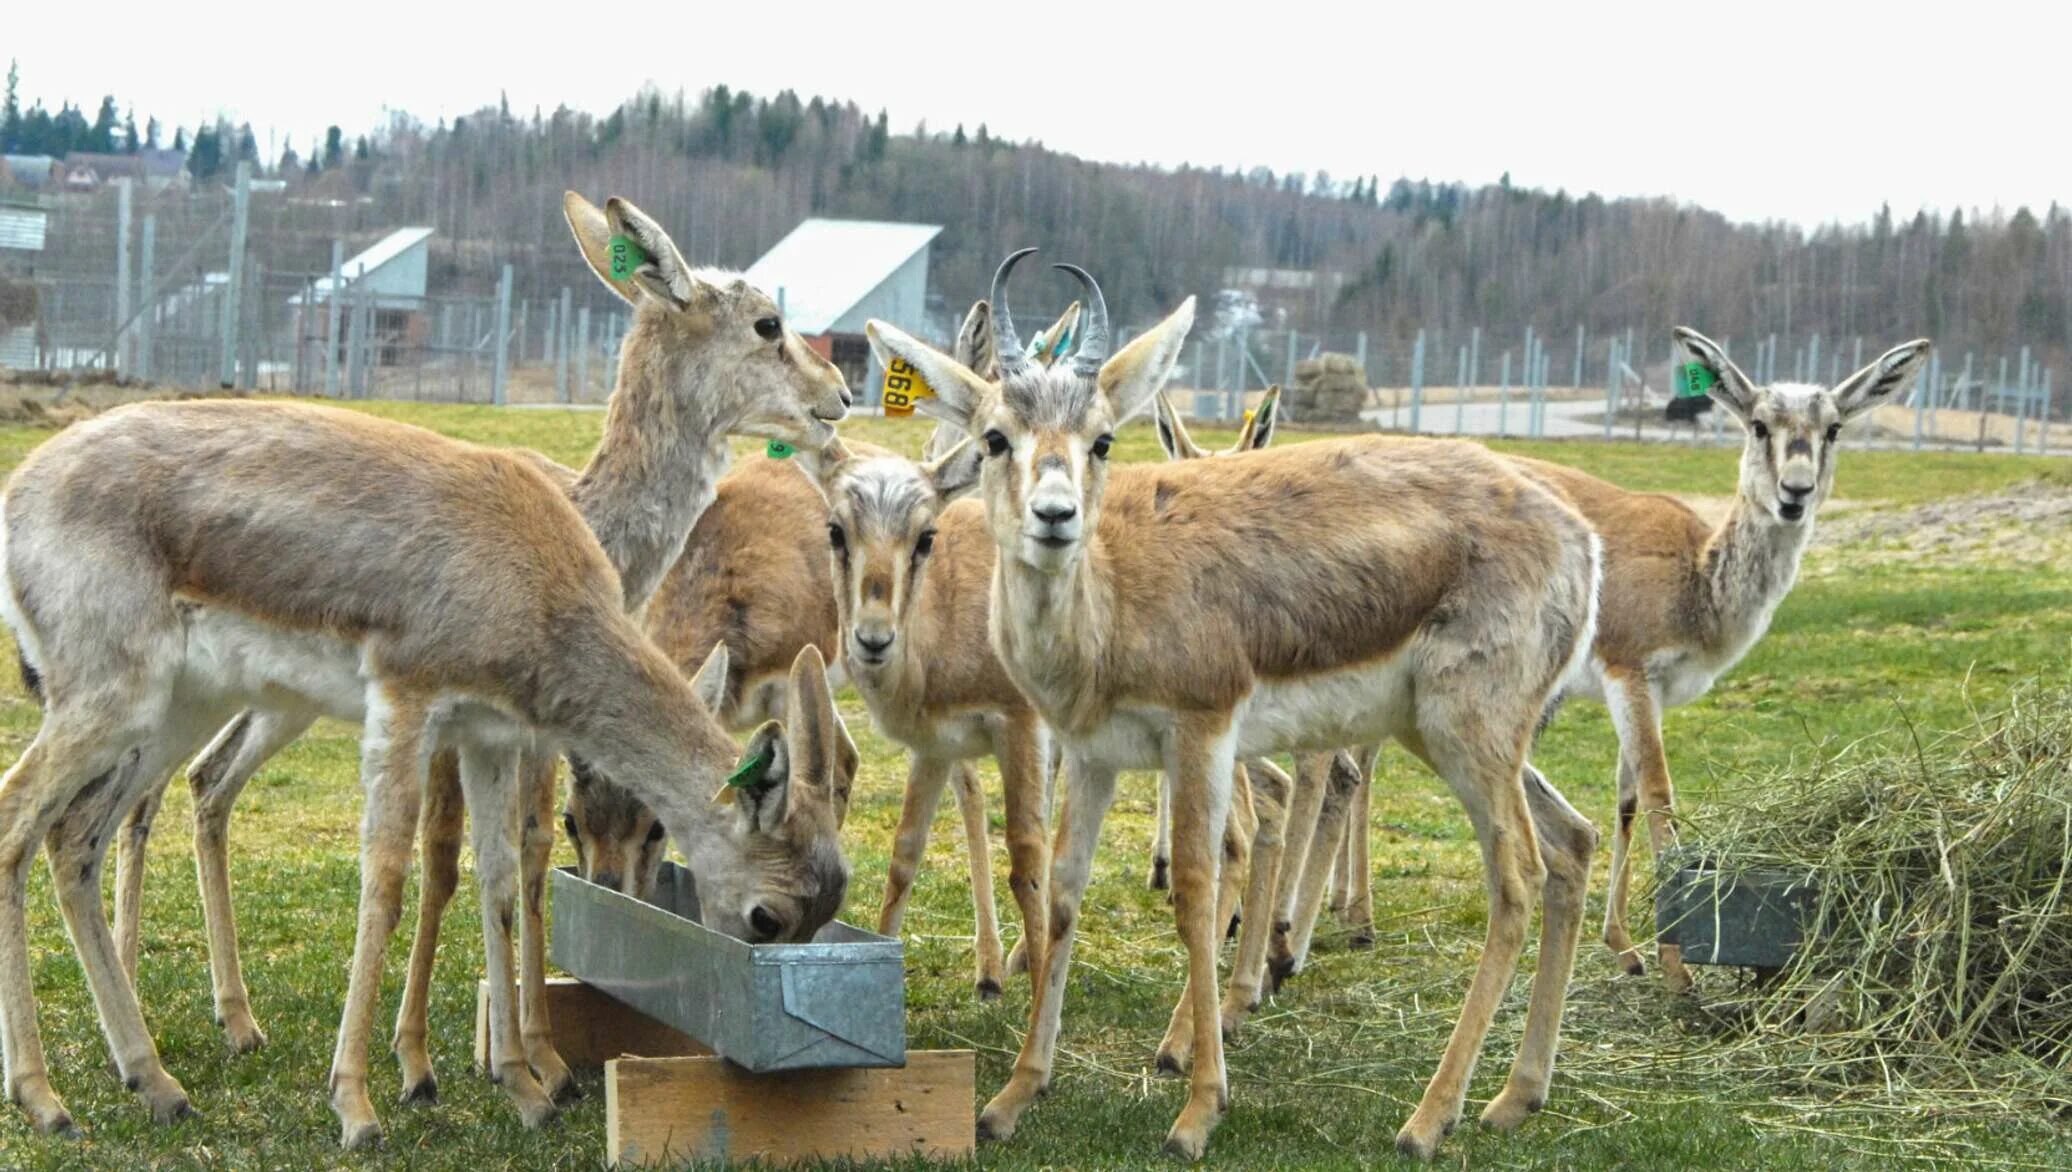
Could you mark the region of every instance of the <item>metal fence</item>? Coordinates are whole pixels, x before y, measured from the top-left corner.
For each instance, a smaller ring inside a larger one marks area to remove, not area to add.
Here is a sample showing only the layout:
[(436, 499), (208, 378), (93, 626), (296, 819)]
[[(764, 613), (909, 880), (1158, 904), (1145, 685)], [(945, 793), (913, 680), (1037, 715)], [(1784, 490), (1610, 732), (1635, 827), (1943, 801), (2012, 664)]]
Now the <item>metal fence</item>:
[[(358, 221), (358, 205), (255, 197), (243, 167), (233, 185), (147, 200), (124, 183), (94, 199), (65, 197), (50, 210), (53, 247), (34, 258), (36, 364), (56, 368), (101, 368), (164, 384), (328, 396), (466, 403), (599, 403), (608, 395), (629, 317), (564, 248), (520, 266), (472, 263), (468, 271), (496, 271), (495, 283), (471, 288), (456, 264), (430, 274), (445, 291), (419, 296), (377, 296), (339, 279), (347, 234), (361, 240), (387, 227)], [(1500, 332), (1473, 325), (1436, 325), (1391, 335), (1205, 326), (1185, 350), (1174, 393), (1198, 417), (1235, 421), (1251, 397), (1275, 382), (1291, 388), (1286, 414), (1295, 421), (1350, 423), (1346, 414), (1313, 412), (1305, 404), (1306, 363), (1342, 354), (1364, 391), (1355, 410), (1366, 424), (1417, 433), (1561, 438), (1725, 440), (1723, 411), (1672, 424), (1666, 412), (1677, 355), (1658, 331), (1525, 328)], [(2072, 449), (2072, 424), (2054, 424), (2053, 372), (2020, 345), (2004, 353), (1938, 351), (1907, 404), (1883, 408), (1862, 432), (1873, 443), (2023, 452)], [(1721, 341), (1755, 380), (1835, 383), (1875, 355), (1863, 338), (1770, 335)], [(861, 401), (876, 404), (875, 378)]]

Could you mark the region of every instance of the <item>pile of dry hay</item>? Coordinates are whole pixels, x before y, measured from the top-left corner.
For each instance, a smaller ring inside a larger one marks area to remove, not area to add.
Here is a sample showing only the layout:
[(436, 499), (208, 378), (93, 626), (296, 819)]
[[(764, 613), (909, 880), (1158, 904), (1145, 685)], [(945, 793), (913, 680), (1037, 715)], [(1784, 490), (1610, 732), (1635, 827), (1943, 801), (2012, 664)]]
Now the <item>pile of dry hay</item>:
[(2072, 714), (2072, 686), (2031, 685), (1969, 730), (1894, 753), (1845, 753), (1809, 775), (1781, 774), (1747, 786), (1743, 805), (1718, 805), (1687, 821), (1687, 838), (1729, 871), (1780, 871), (1807, 877), (1818, 887), (1818, 910), (1794, 962), (1770, 980), (1749, 982), (1706, 1006), (1704, 1029), (1728, 1044), (1716, 1058), (1775, 1077), (1815, 1095), (2022, 1114), (2072, 1111)]

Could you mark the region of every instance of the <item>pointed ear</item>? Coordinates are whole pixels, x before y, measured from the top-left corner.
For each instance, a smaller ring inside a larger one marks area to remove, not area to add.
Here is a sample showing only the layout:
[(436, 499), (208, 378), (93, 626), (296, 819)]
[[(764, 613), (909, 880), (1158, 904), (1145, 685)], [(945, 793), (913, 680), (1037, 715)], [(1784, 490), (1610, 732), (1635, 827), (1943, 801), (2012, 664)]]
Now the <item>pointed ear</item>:
[(768, 720), (755, 731), (734, 770), (714, 798), (715, 802), (735, 804), (740, 813), (743, 829), (750, 832), (773, 833), (783, 824), (790, 786), (790, 748), (783, 723)]
[(1688, 327), (1678, 326), (1673, 331), (1673, 336), (1689, 360), (1703, 367), (1710, 373), (1712, 384), (1708, 392), (1711, 398), (1745, 424), (1750, 420), (1756, 397), (1754, 384), (1726, 355), (1723, 349), (1709, 338)]
[(1928, 339), (1922, 337), (1895, 347), (1844, 380), (1832, 392), (1843, 418), (1852, 418), (1876, 406), (1901, 400), (1900, 392), (1909, 386), (1925, 367), (1932, 348)]
[(969, 369), (986, 377), (996, 377), (998, 368), (991, 327), (990, 303), (982, 299), (973, 304), (960, 328), (950, 356)]
[(1250, 414), (1230, 452), (1235, 453), (1264, 449), (1270, 445), (1278, 419), (1278, 401), (1281, 395), (1281, 386), (1275, 383), (1267, 389), (1257, 407)]
[[(616, 196), (608, 199), (603, 212), (613, 240), (622, 237), (638, 254), (623, 257), (608, 255), (606, 268), (600, 274), (609, 285), (628, 287), (634, 293), (680, 309), (716, 298), (717, 290), (697, 279), (666, 232), (657, 223), (629, 201)], [(631, 264), (630, 276), (622, 282), (613, 282), (613, 272), (622, 271)], [(613, 243), (609, 247), (622, 249), (625, 245)]]
[(820, 448), (800, 448), (792, 458), (809, 481), (820, 493), (824, 499), (831, 499), (831, 489), (841, 466), (852, 458), (852, 453), (838, 436)]
[(715, 644), (702, 664), (692, 676), (690, 682), (694, 693), (706, 708), (716, 714), (723, 709), (727, 695), (730, 655), (726, 644), (721, 640)]
[(563, 204), (564, 216), (587, 264), (604, 285), (616, 295), (630, 304), (636, 302), (633, 288), (629, 280), (612, 277), (611, 239), (612, 231), (604, 212), (574, 191), (565, 191)]
[(1038, 363), (1047, 367), (1059, 360), (1069, 348), (1074, 338), (1082, 310), (1081, 302), (1074, 300), (1053, 324), (1037, 335), (1031, 344), (1031, 355)]
[(954, 500), (978, 485), (983, 462), (983, 452), (973, 440), (965, 439), (948, 453), (939, 459), (923, 467), (938, 496), (945, 502)]
[(872, 319), (866, 323), (866, 334), (880, 363), (889, 368), (895, 358), (915, 369), (932, 393), (917, 400), (915, 409), (932, 418), (949, 423), (968, 432), (971, 419), (990, 384), (961, 363), (883, 321)]
[(790, 723), (787, 741), (790, 752), (792, 801), (823, 800), (836, 803), (837, 822), (845, 814), (846, 794), (837, 795), (837, 778), (842, 742), (847, 733), (837, 716), (823, 658), (817, 646), (808, 642), (797, 655), (790, 671), (787, 715)]
[(1170, 460), (1184, 460), (1201, 458), (1209, 454), (1193, 441), (1177, 411), (1166, 394), (1161, 390), (1156, 396), (1157, 412), (1156, 427), (1160, 443)]
[(1098, 371), (1097, 386), (1108, 397), (1115, 423), (1119, 426), (1150, 408), (1153, 397), (1171, 375), (1193, 321), (1196, 300), (1190, 295), (1173, 314), (1110, 358)]

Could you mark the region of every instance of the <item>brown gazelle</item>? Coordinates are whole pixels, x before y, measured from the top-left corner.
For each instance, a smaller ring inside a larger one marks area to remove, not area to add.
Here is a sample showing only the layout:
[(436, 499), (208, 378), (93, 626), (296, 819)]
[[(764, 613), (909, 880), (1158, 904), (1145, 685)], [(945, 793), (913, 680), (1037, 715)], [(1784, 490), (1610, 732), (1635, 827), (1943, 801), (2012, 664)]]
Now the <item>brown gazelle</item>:
[[(92, 878), (116, 822), (238, 706), (367, 718), (361, 925), (331, 1086), (348, 1145), (380, 1134), (365, 1088), (365, 1040), (419, 803), (424, 758), (441, 738), (459, 749), (459, 778), (474, 814), (492, 992), (493, 1067), (531, 1124), (551, 1113), (551, 1103), (519, 1053), (510, 959), (519, 829), (519, 751), (534, 747), (532, 729), (628, 769), (698, 871), (716, 927), (743, 935), (749, 906), (768, 887), (817, 910), (846, 882), (817, 738), (798, 787), (769, 753), (756, 799), (724, 812), (679, 787), (716, 773), (736, 754), (682, 680), (624, 614), (628, 590), (650, 588), (681, 542), (668, 523), (710, 495), (687, 491), (723, 448), (685, 423), (734, 408), (733, 429), (814, 442), (844, 410), (841, 384), (747, 287), (718, 288), (687, 266), (657, 226), (620, 200), (600, 212), (571, 195), (567, 209), (587, 258), (605, 276), (613, 237), (625, 237), (646, 254), (618, 288), (637, 302), (632, 336), (648, 338), (644, 374), (623, 375), (606, 428), (624, 441), (565, 494), (532, 457), (495, 452), (340, 411), (219, 404), (138, 407), (79, 426), (32, 455), (10, 482), (7, 498), (7, 615), (48, 698), (44, 731), (0, 786), (0, 881), (18, 883), (44, 827), (63, 874)], [(63, 895), (118, 1065), (162, 1117), (184, 1112), (187, 1098), (158, 1062), (92, 887)], [(18, 885), (0, 923), (9, 1088), (44, 1130), (70, 1126), (44, 1072), (27, 984), (12, 979), (24, 945)], [(772, 351), (748, 371), (714, 339), (738, 330)], [(715, 373), (760, 387), (760, 396), (700, 401)], [(234, 754), (251, 722), (239, 720), (215, 746)], [(117, 650), (94, 631), (134, 630), (133, 642)], [(94, 597), (65, 583), (95, 579)]]
[(1048, 936), (1035, 956), (1033, 1019), (1012, 1079), (980, 1115), (981, 1133), (1005, 1138), (1049, 1080), (1067, 969), (1096, 837), (1121, 768), (1162, 768), (1175, 774), (1173, 896), (1188, 959), (1194, 1065), (1189, 1097), (1167, 1140), (1173, 1151), (1199, 1157), (1227, 1098), (1216, 1006), (1215, 859), (1236, 759), (1397, 736), (1431, 763), (1468, 809), (1484, 848), (1490, 901), (1488, 941), (1446, 1055), (1397, 1144), (1428, 1157), (1462, 1110), (1467, 1077), (1523, 944), (1536, 893), (1546, 900), (1540, 959), (1518, 1058), (1504, 1089), (1482, 1114), (1488, 1125), (1513, 1127), (1545, 1100), (1595, 832), (1542, 782), (1523, 777), (1525, 750), (1547, 700), (1589, 642), (1597, 578), (1596, 538), (1570, 508), (1473, 445), (1356, 440), (1312, 443), (1237, 459), (1109, 468), (1113, 428), (1145, 411), (1176, 360), (1193, 316), (1193, 301), (1110, 358), (1108, 312), (1090, 275), (1067, 268), (1086, 288), (1089, 319), (1076, 357), (1047, 370), (1013, 357), (1022, 353), (1000, 290), (1023, 250), (1001, 266), (992, 300), (1002, 375), (992, 382), (898, 330), (875, 320), (867, 330), (882, 359), (903, 358), (934, 390), (922, 407), (980, 437), (985, 520), (996, 545), (990, 631), (1003, 665), (1064, 743), (1067, 793), (1051, 878)]

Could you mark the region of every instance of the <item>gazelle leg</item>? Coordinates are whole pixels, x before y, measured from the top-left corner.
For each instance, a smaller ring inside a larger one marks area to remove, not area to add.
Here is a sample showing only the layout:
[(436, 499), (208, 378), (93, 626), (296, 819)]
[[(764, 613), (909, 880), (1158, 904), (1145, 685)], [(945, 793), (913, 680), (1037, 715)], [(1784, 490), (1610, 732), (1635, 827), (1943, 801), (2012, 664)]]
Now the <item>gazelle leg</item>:
[(466, 806), (462, 790), (457, 752), (444, 748), (433, 755), (427, 769), (418, 826), (418, 838), (423, 862), (418, 917), (392, 1043), (400, 1067), (402, 1103), (436, 1103), (438, 1095), (437, 1082), (426, 1044), (432, 974), (443, 915), (458, 884), (461, 843), (465, 827)]
[(1324, 802), (1321, 809), (1309, 858), (1317, 865), (1302, 877), (1289, 945), (1289, 976), (1299, 973), (1305, 965), (1325, 897), (1328, 874), (1323, 864), (1340, 854), (1339, 845), (1348, 834), (1348, 813), (1361, 780), (1358, 766), (1349, 752), (1323, 755), (1319, 766), (1326, 776)]
[(879, 934), (896, 937), (900, 934), (905, 906), (925, 852), (930, 829), (938, 804), (954, 768), (953, 761), (910, 753), (908, 776), (904, 792), (900, 823), (896, 830), (878, 927)]
[(149, 838), (173, 771), (169, 769), (150, 782), (147, 790), (124, 820), (118, 837), (115, 890), (115, 937), (117, 951), (124, 973), (134, 988), (137, 979), (145, 864)]
[(1153, 890), (1169, 890), (1170, 876), (1172, 833), (1172, 781), (1168, 775), (1161, 774), (1158, 784), (1151, 868), (1147, 885)]
[(361, 835), (361, 885), (354, 951), (329, 1082), (333, 1110), (341, 1122), (341, 1145), (352, 1150), (380, 1141), (382, 1130), (367, 1091), (367, 1054), (387, 946), (400, 918), (403, 889), (410, 863), (425, 768), (426, 712), (422, 699), (410, 696), (387, 697), (379, 688), (370, 688), (362, 746), (363, 809)]
[(1220, 1015), (1223, 1033), (1228, 1039), (1259, 1004), (1268, 939), (1271, 933), (1273, 896), (1284, 848), (1284, 827), (1294, 782), (1277, 767), (1263, 760), (1245, 764), (1257, 824), (1250, 854), (1242, 905), (1252, 911), (1242, 919), (1231, 975)]
[(1350, 888), (1344, 921), (1351, 928), (1350, 947), (1357, 949), (1371, 948), (1375, 941), (1373, 910), (1373, 884), (1371, 854), (1371, 803), (1379, 745), (1359, 748), (1354, 754), (1361, 767), (1361, 781), (1354, 791), (1347, 821), (1345, 866), (1349, 874)]
[(314, 720), (307, 714), (249, 710), (236, 716), (187, 768), (194, 804), (196, 863), (207, 934), (215, 1015), (234, 1053), (246, 1053), (261, 1047), (266, 1039), (253, 1016), (249, 994), (242, 975), (231, 895), (228, 858), (228, 829), (230, 813), (243, 788), (264, 763), (302, 734)]
[(1608, 888), (1602, 937), (1628, 975), (1639, 976), (1645, 972), (1644, 963), (1633, 944), (1627, 924), (1628, 908), (1628, 870), (1631, 859), (1633, 825), (1638, 811), (1638, 784), (1637, 775), (1622, 745), (1617, 771), (1617, 819), (1613, 834), (1611, 872)]
[(1299, 893), (1313, 866), (1328, 869), (1328, 853), (1319, 850), (1319, 832), (1328, 790), (1331, 753), (1305, 753), (1296, 756), (1296, 785), (1284, 833), (1286, 844), (1276, 887), (1275, 916), (1267, 960), (1271, 991), (1277, 992), (1299, 965), (1295, 946)]
[[(1433, 767), (1467, 809), (1482, 849), (1489, 904), (1485, 944), (1461, 1011), (1438, 1068), (1411, 1117), (1397, 1135), (1397, 1149), (1404, 1154), (1428, 1160), (1459, 1120), (1467, 1086), (1495, 1011), (1511, 981), (1531, 917), (1533, 899), (1544, 883), (1545, 874), (1520, 772), (1532, 719), (1520, 719), (1514, 746), (1505, 746), (1486, 715), (1478, 713), (1474, 719), (1442, 709), (1439, 720), (1421, 715), (1419, 733), (1405, 738), (1406, 744)], [(1478, 729), (1473, 736), (1456, 735), (1456, 726)], [(1443, 696), (1419, 702), (1446, 704)]]
[[(1047, 925), (1048, 939), (1031, 958), (1032, 987), (1031, 1024), (1009, 1081), (981, 1112), (977, 1126), (979, 1136), (1000, 1141), (1012, 1137), (1022, 1113), (1047, 1088), (1052, 1068), (1078, 914), (1090, 874), (1099, 828), (1115, 796), (1116, 770), (1089, 764), (1068, 749), (1064, 768), (1065, 796), (1049, 885), (1048, 914), (1027, 925), (1030, 932)], [(1008, 798), (1014, 801), (1014, 787), (1010, 786)]]
[(1199, 1159), (1228, 1102), (1218, 1013), (1217, 946), (1221, 936), (1215, 915), (1217, 857), (1229, 811), (1235, 740), (1226, 713), (1180, 716), (1168, 741), (1166, 771), (1173, 780), (1174, 902), (1180, 933), (1189, 958), (1185, 997), (1191, 1009), (1193, 1036), (1190, 1094), (1166, 1139), (1166, 1150), (1187, 1159)]
[(1022, 933), (1007, 963), (1008, 972), (1040, 972), (1042, 946), (1047, 942), (1048, 829), (1057, 768), (1056, 751), (1043, 725), (1028, 713), (1007, 719), (995, 744), (995, 757), (1001, 773), (1006, 837), (1010, 864), (1009, 887), (1021, 916)]
[[(1660, 711), (1648, 682), (1640, 673), (1625, 673), (1606, 680), (1606, 698), (1621, 745), (1620, 764), (1619, 826), (1615, 831), (1611, 882), (1606, 915), (1606, 941), (1624, 958), (1627, 972), (1637, 974), (1643, 970), (1638, 952), (1632, 947), (1626, 924), (1632, 868), (1631, 833), (1635, 813), (1647, 817), (1650, 850), (1658, 859), (1677, 842), (1673, 818), (1673, 795), (1660, 726)], [(1657, 945), (1665, 982), (1674, 992), (1689, 988), (1691, 982), (1677, 946)]]
[(502, 1087), (517, 1107), (523, 1126), (537, 1127), (558, 1113), (553, 1101), (535, 1077), (526, 1058), (520, 1033), (516, 993), (517, 983), (514, 948), (519, 902), (519, 858), (526, 793), (520, 772), (521, 753), (514, 749), (490, 749), (466, 742), (460, 748), (460, 778), (470, 816), (485, 952), (485, 976), (488, 988), (490, 1078)]
[[(1349, 857), (1352, 849), (1351, 833), (1345, 832), (1340, 834), (1332, 846), (1330, 857), (1329, 893), (1326, 904), (1333, 915), (1342, 919), (1349, 909), (1352, 870)], [(1349, 832), (1351, 821), (1349, 812), (1346, 825)]]
[(1482, 1124), (1507, 1131), (1544, 1106), (1551, 1081), (1565, 996), (1581, 936), (1590, 867), (1599, 838), (1594, 827), (1564, 800), (1529, 763), (1524, 774), (1525, 792), (1546, 868), (1539, 954), (1522, 1040), (1504, 1089), (1483, 1109)]
[(985, 795), (975, 766), (969, 760), (958, 762), (952, 774), (965, 832), (974, 909), (976, 966), (976, 990), (981, 1000), (997, 1000), (1002, 992), (1003, 970), (1002, 947), (993, 894)]
[[(1221, 839), (1215, 911), (1213, 917), (1220, 939), (1226, 935), (1248, 875), (1252, 837), (1256, 830), (1250, 785), (1245, 766), (1239, 763), (1231, 769), (1231, 788), (1224, 831)], [(1180, 1074), (1191, 1066), (1195, 1038), (1194, 999), (1183, 995), (1176, 1007), (1156, 1054), (1155, 1068), (1161, 1073)]]
[(553, 1032), (546, 990), (546, 890), (553, 848), (559, 755), (530, 749), (521, 756), (520, 767), (526, 812), (522, 832), (521, 877), (523, 904), (519, 987), (521, 1035), (528, 1064), (549, 1096), (558, 1103), (581, 1096), (573, 1074), (553, 1044)]

